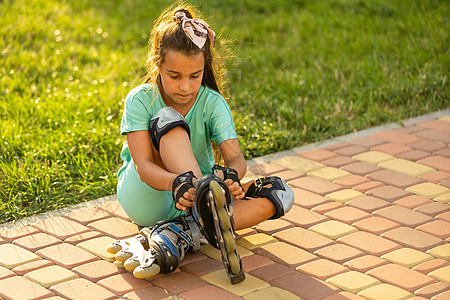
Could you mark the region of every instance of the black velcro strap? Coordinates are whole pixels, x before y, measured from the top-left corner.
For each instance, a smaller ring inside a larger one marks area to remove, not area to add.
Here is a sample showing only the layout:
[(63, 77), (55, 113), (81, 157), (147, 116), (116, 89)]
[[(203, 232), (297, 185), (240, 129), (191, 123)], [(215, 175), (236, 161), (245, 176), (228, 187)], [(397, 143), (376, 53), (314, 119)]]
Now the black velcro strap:
[[(193, 172), (189, 171), (184, 173), (177, 176), (174, 181), (172, 185), (172, 196), (174, 201), (177, 202), (184, 194), (186, 192), (191, 188), (193, 188), (193, 179), (196, 178)], [(175, 190), (178, 188), (178, 189), (175, 195)]]

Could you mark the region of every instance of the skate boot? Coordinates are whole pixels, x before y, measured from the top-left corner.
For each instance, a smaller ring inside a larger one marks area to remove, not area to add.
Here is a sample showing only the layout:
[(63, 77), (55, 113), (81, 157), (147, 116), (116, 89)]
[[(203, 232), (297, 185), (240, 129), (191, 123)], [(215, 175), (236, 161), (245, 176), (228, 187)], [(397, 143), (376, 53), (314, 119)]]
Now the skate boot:
[(194, 206), (191, 212), (195, 220), (199, 225), (201, 231), (211, 245), (220, 250), (224, 266), (232, 284), (238, 283), (244, 280), (245, 276), (242, 267), (241, 259), (236, 250), (235, 238), (234, 221), (232, 212), (233, 206), (233, 198), (225, 182), (215, 175), (208, 175), (197, 181), (197, 185), (195, 197)]
[(107, 251), (115, 255), (115, 259), (129, 271), (133, 271), (133, 275), (137, 278), (146, 278), (154, 276), (160, 273), (169, 273), (176, 270), (188, 250), (197, 251), (200, 249), (200, 233), (197, 225), (194, 221), (191, 216), (183, 216), (167, 221), (159, 222), (155, 226), (143, 228), (137, 236), (128, 239), (118, 240), (112, 243), (107, 247)]

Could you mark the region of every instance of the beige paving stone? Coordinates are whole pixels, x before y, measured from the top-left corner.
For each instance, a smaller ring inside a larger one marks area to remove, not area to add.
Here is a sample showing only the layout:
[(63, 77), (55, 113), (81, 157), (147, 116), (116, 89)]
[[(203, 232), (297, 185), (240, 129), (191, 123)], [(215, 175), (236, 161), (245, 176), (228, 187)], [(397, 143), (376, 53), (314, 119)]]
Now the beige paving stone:
[(354, 271), (350, 271), (335, 276), (330, 278), (325, 281), (331, 284), (346, 291), (353, 293), (357, 293), (372, 286), (382, 283), (380, 281), (372, 277), (362, 273)]
[(303, 176), (305, 177), (298, 178), (289, 182), (289, 184), (295, 187), (303, 189), (309, 191), (318, 195), (323, 196), (334, 192), (343, 189), (340, 185), (315, 177), (307, 176)]
[(361, 153), (353, 156), (352, 158), (361, 161), (369, 163), (375, 165), (377, 165), (383, 162), (390, 160), (395, 159), (395, 157), (391, 155), (384, 153), (376, 151), (369, 151), (367, 152)]
[(407, 299), (415, 296), (411, 293), (398, 287), (389, 284), (383, 283), (368, 288), (356, 294), (370, 300), (377, 300), (382, 299), (387, 300), (391, 299), (400, 300)]
[(381, 258), (385, 259), (390, 262), (410, 268), (411, 268), (424, 262), (434, 259), (433, 256), (414, 249), (408, 248), (401, 248), (403, 249), (398, 249), (381, 256)]
[(309, 172), (320, 168), (325, 167), (325, 165), (312, 160), (311, 160), (297, 156), (288, 156), (283, 158), (275, 160), (270, 163), (273, 163), (279, 165), (287, 169), (291, 169), (305, 174)]
[(417, 185), (412, 186), (406, 189), (406, 191), (413, 193), (417, 195), (425, 197), (431, 199), (435, 198), (439, 196), (450, 192), (450, 189), (447, 188), (439, 185), (427, 182), (426, 183), (422, 183)]
[(448, 204), (450, 201), (450, 192), (446, 193), (442, 195), (438, 196), (434, 198), (432, 199), (437, 202), (446, 203)]
[(323, 259), (319, 259), (300, 266), (296, 268), (296, 270), (305, 274), (317, 278), (321, 280), (325, 280), (329, 278), (345, 272), (349, 271), (349, 269), (335, 262), (329, 260)]
[(41, 268), (48, 267), (53, 265), (53, 263), (47, 260), (43, 259), (31, 262), (18, 266), (12, 269), (16, 274), (22, 276), (30, 272)]
[(115, 201), (108, 202), (98, 207), (101, 209), (112, 215), (123, 219), (126, 221), (132, 222), (131, 221), (131, 220), (126, 213), (118, 201), (117, 200)]
[(348, 261), (352, 260), (356, 258), (364, 256), (363, 252), (353, 247), (343, 244), (337, 243), (317, 250), (313, 253), (324, 259), (330, 260), (339, 264), (343, 264)]
[(334, 240), (351, 233), (358, 231), (355, 227), (352, 226), (338, 221), (333, 220), (325, 222), (313, 226), (308, 229), (326, 237)]
[(67, 214), (65, 217), (74, 221), (76, 221), (84, 225), (103, 219), (110, 217), (111, 217), (111, 215), (105, 211), (100, 209), (97, 207), (94, 207), (90, 208), (86, 208), (82, 209), (74, 210)]
[(256, 249), (253, 251), (257, 254), (264, 256), (281, 264), (286, 265), (290, 267), (296, 267), (302, 264), (318, 259), (318, 257), (304, 250), (286, 243), (280, 242), (272, 243)]
[(78, 247), (87, 251), (107, 261), (114, 261), (115, 259), (114, 254), (108, 253), (106, 250), (107, 246), (111, 243), (115, 241), (115, 239), (105, 236), (99, 238), (93, 239), (79, 243), (77, 246)]
[(81, 233), (90, 231), (90, 229), (83, 225), (77, 222), (68, 219), (63, 217), (55, 217), (46, 219), (35, 222), (31, 226), (36, 228), (43, 232), (47, 233), (56, 237), (62, 240)]
[(11, 269), (24, 264), (34, 261), (40, 260), (41, 257), (25, 249), (15, 245), (11, 244), (4, 244), (0, 246), (0, 266), (7, 267), (5, 268)]
[(294, 227), (292, 228), (277, 232), (273, 235), (275, 238), (292, 245), (312, 252), (318, 249), (331, 245), (335, 243), (334, 241), (310, 230), (305, 229), (298, 227)]
[(438, 258), (446, 260), (450, 260), (450, 243), (445, 243), (447, 244), (440, 245), (428, 250), (426, 253)]
[(311, 160), (312, 160), (320, 162), (323, 161), (339, 156), (335, 152), (328, 150), (318, 148), (320, 149), (318, 149), (311, 150), (297, 155)]
[(394, 171), (411, 176), (416, 177), (432, 172), (437, 170), (430, 167), (417, 163), (404, 159), (394, 159), (379, 163), (378, 166), (390, 170)]
[(358, 257), (344, 263), (343, 265), (353, 270), (363, 273), (365, 273), (370, 270), (389, 263), (385, 260), (384, 260), (377, 256), (369, 255), (363, 255), (365, 256)]
[(266, 287), (268, 288), (261, 289), (244, 296), (243, 297), (244, 299), (249, 300), (270, 300), (274, 299), (281, 300), (297, 300), (300, 298), (299, 297), (289, 292), (284, 290), (277, 287)]
[(268, 283), (261, 280), (249, 274), (245, 273), (246, 279), (240, 283), (232, 285), (226, 271), (222, 269), (202, 276), (200, 278), (212, 284), (239, 296), (243, 296), (251, 293), (255, 291), (270, 287)]
[(97, 231), (101, 232), (116, 239), (122, 239), (130, 237), (135, 235), (139, 233), (138, 225), (118, 217), (112, 217), (104, 219), (88, 224), (88, 227), (92, 228)]
[(6, 230), (0, 232), (0, 237), (4, 239), (6, 241), (11, 242), (16, 239), (29, 235), (39, 233), (39, 232), (40, 231), (33, 227), (29, 226), (19, 226), (21, 227), (17, 227)]
[(1, 267), (0, 265), (0, 280), (15, 276), (17, 275), (12, 271), (4, 267)]
[(62, 241), (51, 235), (44, 233), (40, 232), (40, 233), (30, 235), (14, 240), (13, 243), (14, 244), (22, 247), (33, 252), (35, 252), (40, 249), (57, 244), (62, 243)]
[(262, 233), (258, 233), (256, 234), (250, 235), (239, 239), (235, 242), (239, 245), (250, 250), (252, 250), (271, 243), (277, 242), (278, 241), (274, 238), (266, 234)]
[(440, 281), (442, 281), (450, 284), (450, 266), (445, 266), (447, 267), (440, 268), (429, 273), (428, 276), (429, 276)]
[(288, 213), (280, 219), (290, 222), (294, 225), (301, 227), (306, 228), (322, 222), (328, 220), (328, 218), (323, 216), (320, 214), (305, 208), (295, 205), (294, 205)]
[(115, 299), (117, 296), (111, 292), (104, 288), (86, 279), (82, 278), (78, 278), (73, 280), (55, 285), (51, 289), (54, 293), (59, 295), (68, 299), (91, 299), (95, 298), (97, 300)]
[(345, 203), (352, 200), (363, 197), (365, 195), (364, 194), (358, 191), (351, 189), (345, 189), (343, 190), (337, 191), (329, 194), (325, 196), (327, 198), (333, 201), (342, 202), (340, 203)]
[(60, 283), (78, 278), (78, 275), (67, 269), (60, 266), (53, 266), (47, 267), (30, 272), (24, 275), (25, 278), (37, 283), (46, 288), (48, 288), (52, 286)]
[(42, 299), (50, 297), (54, 295), (53, 293), (38, 284), (27, 279), (21, 276), (16, 276), (0, 280), (0, 297), (7, 299), (25, 299)]
[(114, 275), (125, 272), (126, 270), (118, 268), (117, 266), (110, 262), (103, 260), (96, 261), (81, 265), (74, 268), (71, 270), (76, 274), (89, 280), (95, 282)]
[(95, 231), (91, 231), (89, 232), (78, 234), (69, 238), (65, 239), (64, 242), (74, 245), (90, 239), (97, 238), (103, 236), (100, 232)]
[(325, 203), (329, 201), (329, 200), (323, 197), (312, 192), (297, 188), (292, 188), (294, 195), (295, 199), (294, 200), (294, 204), (296, 204), (307, 209), (310, 209), (318, 205), (324, 204)]
[(79, 265), (98, 260), (98, 257), (80, 248), (66, 243), (62, 243), (39, 250), (39, 251), (35, 253), (55, 263), (56, 264), (66, 268), (71, 269)]
[(423, 297), (427, 299), (432, 299), (432, 297), (436, 295), (446, 291), (450, 291), (450, 284), (442, 282), (438, 282), (422, 288), (415, 291), (414, 294), (418, 296)]
[(307, 173), (307, 175), (316, 177), (329, 181), (334, 181), (341, 178), (346, 177), (351, 175), (352, 174), (348, 172), (337, 168), (331, 167), (322, 167), (324, 168), (317, 169)]
[(274, 173), (282, 171), (286, 169), (278, 165), (270, 163), (263, 163), (257, 165), (248, 167), (247, 170), (255, 174), (262, 176), (268, 176)]
[(255, 230), (251, 230), (254, 231), (248, 234), (242, 235), (241, 235), (240, 231), (235, 233), (240, 236), (239, 237), (245, 236), (247, 235), (254, 234), (256, 229), (257, 232), (261, 232), (266, 234), (271, 235), (277, 232), (282, 231), (286, 229), (294, 227), (294, 225), (287, 221), (282, 219), (277, 219), (275, 220), (267, 220), (261, 223), (254, 227)]
[[(217, 249), (213, 247), (209, 244), (206, 244), (201, 246), (200, 252), (211, 258), (216, 259), (214, 260), (222, 261), (220, 250)], [(239, 255), (241, 258), (253, 255), (254, 253), (247, 249), (237, 244), (236, 246), (236, 250)]]
[(446, 122), (450, 122), (450, 115), (448, 115), (446, 116), (440, 117), (439, 120), (446, 121)]
[[(131, 273), (123, 273), (114, 275), (101, 280), (96, 283), (117, 295), (123, 295), (132, 291), (140, 289), (145, 288), (152, 285), (149, 281), (135, 278)], [(174, 272), (170, 274), (175, 274)]]

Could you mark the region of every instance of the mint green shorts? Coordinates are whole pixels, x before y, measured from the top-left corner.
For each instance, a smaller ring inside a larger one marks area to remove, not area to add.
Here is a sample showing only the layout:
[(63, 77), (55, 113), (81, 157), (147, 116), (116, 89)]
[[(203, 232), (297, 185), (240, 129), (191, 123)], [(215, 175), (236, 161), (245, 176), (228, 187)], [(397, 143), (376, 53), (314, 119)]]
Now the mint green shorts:
[(119, 202), (132, 221), (138, 225), (143, 226), (151, 226), (159, 221), (172, 219), (186, 213), (184, 211), (176, 210), (171, 191), (157, 191), (142, 181), (140, 179), (136, 170), (133, 162), (130, 162), (125, 169), (121, 171), (118, 178), (117, 195)]

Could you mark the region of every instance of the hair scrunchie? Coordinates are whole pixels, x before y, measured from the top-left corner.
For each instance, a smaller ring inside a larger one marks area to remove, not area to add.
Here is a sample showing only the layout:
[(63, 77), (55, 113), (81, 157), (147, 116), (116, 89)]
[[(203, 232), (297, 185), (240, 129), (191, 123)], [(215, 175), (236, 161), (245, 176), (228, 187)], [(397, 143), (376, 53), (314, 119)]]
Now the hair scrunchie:
[(187, 17), (183, 11), (177, 11), (173, 17), (173, 20), (176, 21), (178, 20), (182, 22), (182, 27), (184, 31), (190, 40), (197, 46), (201, 49), (204, 45), (208, 36), (209, 36), (211, 46), (214, 47), (215, 41), (215, 33), (206, 22), (200, 19), (192, 19)]

